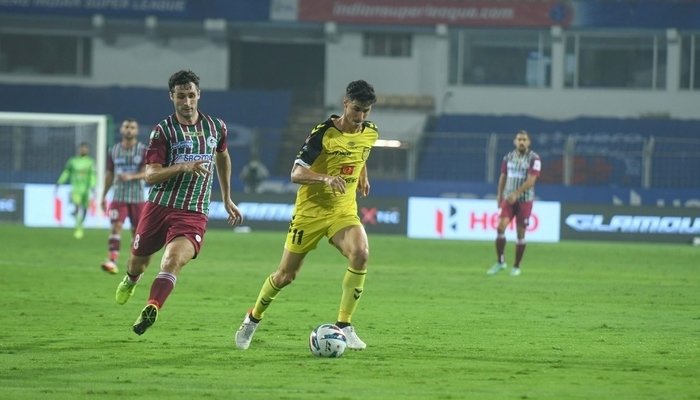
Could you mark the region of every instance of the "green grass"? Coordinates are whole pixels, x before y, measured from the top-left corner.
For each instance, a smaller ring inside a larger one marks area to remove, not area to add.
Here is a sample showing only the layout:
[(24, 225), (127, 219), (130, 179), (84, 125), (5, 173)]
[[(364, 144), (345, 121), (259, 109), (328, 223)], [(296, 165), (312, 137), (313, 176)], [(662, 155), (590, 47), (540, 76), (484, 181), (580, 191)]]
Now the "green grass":
[[(231, 338), (246, 310), (251, 306), (265, 277), (275, 268), (282, 250), (283, 233), (236, 234), (219, 230), (208, 231), (202, 254), (185, 268), (156, 325), (139, 338), (129, 328), (146, 301), (151, 281), (159, 268), (159, 252), (130, 302), (123, 306), (114, 303), (114, 291), (122, 275), (106, 275), (98, 267), (106, 251), (107, 230), (88, 230), (83, 240), (73, 240), (71, 230), (27, 228), (0, 223), (0, 305), (0, 399), (480, 399), (700, 399), (700, 284), (698, 248), (682, 245), (576, 242), (528, 245), (521, 277), (484, 275), (494, 258), (493, 242), (430, 241), (372, 234), (370, 270), (363, 299), (353, 321), (368, 350), (347, 353), (340, 359), (312, 358), (307, 347), (308, 334), (315, 325), (335, 320), (345, 260), (323, 242), (308, 258), (297, 281), (283, 291), (269, 310), (249, 350), (236, 350)], [(513, 244), (507, 246), (507, 257), (512, 260)]]

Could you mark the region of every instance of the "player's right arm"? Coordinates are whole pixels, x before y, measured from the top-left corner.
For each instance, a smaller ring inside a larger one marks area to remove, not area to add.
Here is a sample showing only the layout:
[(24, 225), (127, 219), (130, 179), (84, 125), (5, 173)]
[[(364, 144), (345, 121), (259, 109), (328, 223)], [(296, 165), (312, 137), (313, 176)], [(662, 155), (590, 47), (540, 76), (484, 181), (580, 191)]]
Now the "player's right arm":
[(304, 185), (321, 184), (328, 185), (332, 190), (334, 195), (337, 193), (344, 194), (346, 182), (341, 176), (332, 176), (316, 172), (311, 169), (311, 166), (323, 151), (323, 137), (328, 126), (326, 122), (317, 125), (311, 132), (302, 146), (292, 167), (291, 174), (291, 182)]
[(309, 168), (297, 162), (296, 161), (292, 168), (291, 175), (291, 182), (299, 184), (325, 184), (332, 188), (334, 194), (337, 192), (342, 194), (345, 193), (345, 181), (342, 177), (338, 176), (333, 177), (333, 176), (318, 173), (313, 171)]
[(107, 211), (106, 204), (106, 200), (107, 194), (109, 191), (112, 185), (114, 176), (113, 172), (110, 170), (106, 170), (105, 175), (104, 187), (101, 199), (101, 203), (100, 203), (103, 210), (103, 211)]
[(208, 166), (210, 162), (203, 160), (204, 161), (199, 161), (174, 164), (166, 167), (157, 163), (146, 164), (144, 181), (148, 184), (153, 185), (166, 181), (172, 177), (180, 174), (187, 173), (194, 174), (198, 176), (202, 176), (209, 175), (210, 173)]
[(507, 163), (505, 157), (502, 162), (501, 169), (501, 175), (500, 173), (497, 189), (497, 204), (499, 208), (503, 200), (503, 196), (505, 188), (507, 177)]
[(107, 163), (107, 167), (105, 171), (104, 187), (100, 203), (103, 211), (107, 212), (106, 202), (106, 198), (109, 191), (113, 183), (114, 177), (114, 164), (111, 152), (108, 152)]
[(209, 167), (210, 161), (204, 160), (188, 162), (176, 163), (166, 166), (166, 155), (168, 147), (166, 138), (158, 126), (151, 132), (150, 141), (145, 154), (145, 163), (144, 180), (147, 185), (155, 185), (164, 182), (173, 177), (185, 173), (194, 174), (198, 176), (203, 176), (211, 174)]
[(72, 158), (70, 158), (66, 163), (56, 183), (55, 188), (55, 193), (59, 192), (58, 191), (59, 185), (66, 183), (69, 179), (71, 174), (71, 169), (72, 163), (71, 165)]

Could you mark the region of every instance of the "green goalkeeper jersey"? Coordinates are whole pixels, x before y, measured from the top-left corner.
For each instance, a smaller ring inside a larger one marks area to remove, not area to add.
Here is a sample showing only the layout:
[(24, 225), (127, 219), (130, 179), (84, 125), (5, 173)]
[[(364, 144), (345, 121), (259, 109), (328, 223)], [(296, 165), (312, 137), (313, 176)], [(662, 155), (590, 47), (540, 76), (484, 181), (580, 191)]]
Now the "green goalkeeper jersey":
[(92, 189), (96, 186), (96, 173), (94, 160), (88, 156), (72, 156), (67, 162), (57, 182), (59, 184), (70, 183), (74, 192), (86, 192)]

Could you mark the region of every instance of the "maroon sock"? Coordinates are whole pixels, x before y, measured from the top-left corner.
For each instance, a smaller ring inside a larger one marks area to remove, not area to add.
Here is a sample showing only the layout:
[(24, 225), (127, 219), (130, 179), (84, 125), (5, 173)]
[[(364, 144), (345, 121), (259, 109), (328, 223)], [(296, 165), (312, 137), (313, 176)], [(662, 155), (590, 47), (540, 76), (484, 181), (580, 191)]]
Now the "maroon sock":
[(150, 292), (148, 303), (151, 304), (155, 304), (159, 309), (162, 308), (164, 303), (174, 288), (177, 279), (175, 275), (165, 272), (160, 272), (153, 281)]
[(108, 241), (108, 248), (109, 256), (110, 260), (116, 262), (119, 254), (120, 246), (120, 235), (110, 235)]
[(505, 248), (506, 244), (506, 240), (505, 237), (498, 236), (495, 242), (496, 251), (497, 255), (497, 262), (501, 263), (505, 262), (504, 253)]
[(516, 244), (515, 259), (514, 267), (519, 267), (521, 261), (524, 253), (525, 252), (526, 244), (525, 242), (521, 242)]

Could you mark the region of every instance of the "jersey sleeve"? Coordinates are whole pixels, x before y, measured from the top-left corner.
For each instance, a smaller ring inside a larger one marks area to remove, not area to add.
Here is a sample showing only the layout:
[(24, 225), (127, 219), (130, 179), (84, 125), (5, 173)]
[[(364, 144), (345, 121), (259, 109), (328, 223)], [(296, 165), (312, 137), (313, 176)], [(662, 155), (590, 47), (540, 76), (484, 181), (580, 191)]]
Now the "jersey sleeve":
[(157, 164), (166, 165), (167, 161), (167, 143), (165, 135), (160, 126), (156, 126), (152, 131), (150, 135), (150, 140), (145, 153), (145, 164)]
[(222, 152), (226, 150), (227, 148), (227, 127), (224, 121), (220, 119), (218, 119), (219, 123), (220, 123), (221, 127), (220, 135), (218, 143), (217, 142), (216, 152)]
[(114, 173), (114, 162), (112, 153), (112, 149), (110, 149), (107, 153), (106, 168), (106, 172), (109, 172)]
[(325, 128), (326, 124), (324, 123), (316, 126), (307, 138), (297, 155), (295, 162), (296, 163), (309, 168), (321, 153), (323, 144), (323, 137), (326, 130)]
[(531, 160), (530, 167), (528, 170), (528, 174), (531, 175), (535, 176), (539, 176), (541, 171), (541, 161), (538, 155)]
[(140, 143), (138, 144), (139, 148), (139, 153), (140, 161), (137, 167), (137, 171), (142, 171), (146, 164), (146, 152), (147, 148), (144, 144)]
[(70, 158), (66, 163), (57, 181), (57, 184), (62, 184), (66, 183), (69, 179), (71, 174), (72, 166), (72, 158)]

